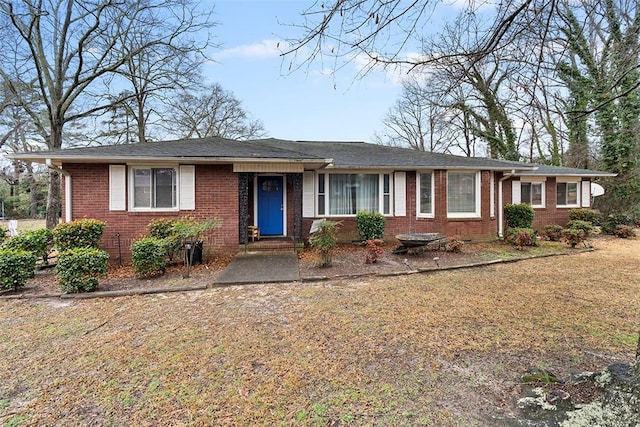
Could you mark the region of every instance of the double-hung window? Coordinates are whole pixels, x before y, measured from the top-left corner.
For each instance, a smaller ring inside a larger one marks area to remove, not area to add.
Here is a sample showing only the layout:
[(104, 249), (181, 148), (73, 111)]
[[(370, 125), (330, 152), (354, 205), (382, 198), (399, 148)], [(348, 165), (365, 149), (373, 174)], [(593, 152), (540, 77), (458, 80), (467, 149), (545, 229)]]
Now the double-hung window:
[(434, 206), (433, 201), (434, 197), (433, 174), (432, 172), (418, 172), (417, 177), (418, 182), (416, 186), (417, 190), (417, 216), (422, 217), (434, 217)]
[(540, 208), (544, 207), (544, 182), (521, 182), (521, 202), (526, 203), (534, 207)]
[(557, 182), (556, 189), (557, 187), (557, 206), (562, 207), (575, 207), (579, 206), (578, 191), (578, 182)]
[(354, 215), (361, 211), (378, 212), (385, 214), (391, 214), (391, 174), (365, 173), (322, 173), (318, 174), (317, 197), (319, 215), (342, 216)]
[(447, 175), (447, 207), (448, 217), (453, 218), (467, 218), (480, 217), (480, 172), (472, 172), (450, 171)]
[(176, 168), (168, 167), (133, 167), (131, 172), (132, 186), (132, 205), (134, 209), (173, 209), (177, 208), (177, 172)]

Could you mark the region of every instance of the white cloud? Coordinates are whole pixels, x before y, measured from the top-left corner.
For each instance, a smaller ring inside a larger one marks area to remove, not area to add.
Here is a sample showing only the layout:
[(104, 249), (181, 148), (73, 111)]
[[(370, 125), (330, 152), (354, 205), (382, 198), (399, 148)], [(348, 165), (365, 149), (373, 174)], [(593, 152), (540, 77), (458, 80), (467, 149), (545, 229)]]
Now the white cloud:
[[(363, 75), (373, 72), (378, 72), (384, 74), (386, 80), (395, 86), (400, 86), (404, 80), (411, 76), (428, 72), (428, 67), (424, 65), (415, 66), (414, 64), (418, 64), (426, 59), (426, 55), (415, 52), (409, 52), (404, 55), (404, 58), (396, 58), (394, 63), (390, 63), (384, 60), (383, 56), (379, 56), (380, 62), (375, 61), (368, 56), (363, 54), (356, 56), (353, 61), (358, 74)], [(371, 56), (375, 57), (375, 53)]]
[(287, 46), (287, 43), (276, 39), (266, 39), (256, 43), (236, 46), (228, 48), (214, 54), (215, 59), (234, 58), (261, 59), (270, 58), (277, 58)]

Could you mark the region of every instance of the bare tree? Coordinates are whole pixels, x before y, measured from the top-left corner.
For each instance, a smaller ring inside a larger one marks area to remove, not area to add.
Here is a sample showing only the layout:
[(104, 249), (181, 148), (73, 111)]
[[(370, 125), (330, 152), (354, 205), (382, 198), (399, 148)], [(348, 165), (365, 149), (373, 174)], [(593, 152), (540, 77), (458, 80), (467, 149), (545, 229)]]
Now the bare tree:
[(447, 112), (431, 101), (427, 96), (427, 90), (423, 85), (427, 83), (412, 77), (403, 81), (403, 88), (401, 96), (391, 108), (383, 119), (384, 130), (375, 136), (379, 143), (386, 145), (408, 147), (419, 151), (442, 152), (450, 152), (453, 142), (445, 137), (445, 133), (447, 117)]
[(169, 113), (172, 130), (181, 138), (199, 138), (217, 136), (233, 139), (245, 140), (262, 137), (266, 134), (261, 122), (250, 118), (248, 114), (242, 107), (241, 103), (231, 92), (224, 90), (218, 83), (205, 88), (205, 91), (200, 93), (184, 92), (177, 97)]
[[(112, 106), (113, 102), (103, 97), (85, 96), (97, 93), (104, 80), (121, 71), (128, 62), (142, 53), (173, 45), (185, 34), (189, 34), (189, 28), (198, 12), (182, 4), (177, 13), (169, 13), (177, 2), (166, 0), (109, 0), (105, 1), (91, 0), (80, 1), (68, 0), (28, 0), (16, 1), (2, 0), (0, 4), (0, 28), (4, 46), (0, 54), (0, 74), (13, 98), (24, 108), (51, 149), (61, 148), (63, 144), (63, 128), (69, 123), (102, 111)], [(149, 22), (150, 16), (163, 17), (165, 25), (159, 31), (148, 33), (148, 38), (134, 46), (122, 47), (123, 34), (131, 33), (139, 26)], [(57, 173), (51, 173), (47, 208), (47, 227), (55, 227), (60, 206), (60, 180)], [(46, 109), (44, 115), (33, 109), (22, 91), (23, 87), (33, 87)]]

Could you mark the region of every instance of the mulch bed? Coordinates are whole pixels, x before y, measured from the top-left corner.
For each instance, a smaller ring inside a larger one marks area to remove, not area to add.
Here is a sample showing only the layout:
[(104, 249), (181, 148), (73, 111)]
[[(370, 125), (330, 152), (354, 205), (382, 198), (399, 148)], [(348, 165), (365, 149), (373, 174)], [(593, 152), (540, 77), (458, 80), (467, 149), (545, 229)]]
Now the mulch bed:
[[(523, 252), (504, 242), (497, 242), (465, 244), (460, 253), (447, 252), (437, 246), (424, 250), (412, 250), (405, 254), (394, 254), (392, 250), (399, 246), (397, 242), (386, 242), (383, 246), (384, 252), (375, 263), (365, 264), (365, 248), (358, 244), (340, 244), (333, 252), (331, 267), (318, 267), (318, 254), (309, 246), (299, 253), (299, 266), (301, 279), (333, 279), (371, 275), (402, 274), (425, 270), (467, 265), (501, 259), (522, 258), (547, 253), (562, 253), (568, 251), (566, 245), (548, 242), (542, 242), (541, 246), (534, 248), (526, 248)], [(233, 258), (233, 255), (221, 255), (211, 259), (205, 264), (192, 267), (189, 278), (184, 278), (185, 267), (181, 264), (170, 265), (165, 273), (149, 278), (137, 279), (131, 265), (120, 266), (114, 265), (110, 266), (108, 276), (101, 280), (96, 291), (101, 292), (111, 291), (183, 288), (193, 286), (210, 286)], [(17, 292), (4, 291), (0, 296), (12, 298), (27, 297), (59, 297), (62, 292), (55, 276), (55, 270), (52, 266), (37, 270), (36, 276)]]

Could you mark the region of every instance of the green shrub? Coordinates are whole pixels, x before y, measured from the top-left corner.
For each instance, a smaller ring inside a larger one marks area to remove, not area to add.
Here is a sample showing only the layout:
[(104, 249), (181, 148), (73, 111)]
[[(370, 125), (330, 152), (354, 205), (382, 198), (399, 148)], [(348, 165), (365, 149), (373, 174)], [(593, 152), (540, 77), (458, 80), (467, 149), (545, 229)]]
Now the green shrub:
[(581, 208), (579, 209), (571, 209), (569, 212), (569, 216), (570, 220), (577, 220), (586, 221), (591, 223), (595, 225), (600, 224), (601, 216), (599, 212), (595, 210), (586, 208)]
[(0, 225), (0, 245), (3, 244), (6, 239), (9, 232), (8, 228), (5, 227)]
[(93, 291), (97, 286), (100, 277), (106, 277), (109, 257), (105, 251), (96, 248), (86, 247), (80, 247), (66, 250), (58, 254), (56, 270), (55, 271), (63, 292), (68, 293), (86, 292)]
[(614, 234), (617, 227), (621, 225), (632, 226), (634, 225), (634, 219), (631, 215), (623, 214), (614, 214), (616, 215), (611, 215), (601, 220), (601, 228), (603, 233), (608, 234)]
[(519, 204), (505, 204), (504, 209), (505, 217), (508, 228), (518, 228), (529, 229), (532, 227), (535, 213), (532, 207), (529, 204), (521, 203)]
[(136, 241), (131, 245), (133, 267), (137, 277), (142, 278), (160, 272), (164, 273), (166, 267), (167, 249), (166, 240), (172, 238), (171, 236), (164, 239), (149, 237), (143, 238)]
[(559, 225), (555, 224), (553, 224), (545, 226), (545, 234), (550, 241), (552, 241), (556, 242), (561, 240), (563, 227)]
[(567, 228), (562, 230), (562, 240), (564, 241), (573, 248), (574, 248), (580, 243), (584, 242), (585, 238), (586, 238), (586, 234), (584, 230), (579, 228)]
[(382, 214), (377, 212), (373, 213), (365, 211), (361, 211), (356, 214), (355, 219), (358, 231), (359, 239), (360, 241), (364, 242), (368, 240), (383, 239), (386, 225), (386, 219)]
[(445, 251), (447, 252), (458, 253), (462, 252), (462, 248), (464, 244), (464, 243), (461, 237), (457, 235), (455, 235), (447, 238), (447, 240), (444, 246)]
[(319, 223), (318, 228), (309, 238), (309, 243), (320, 255), (320, 259), (317, 265), (320, 267), (327, 267), (331, 265), (332, 259), (332, 252), (337, 244), (337, 232), (342, 222), (328, 221), (330, 220), (324, 220)]
[(36, 257), (34, 253), (25, 251), (5, 249), (0, 251), (0, 289), (12, 289), (17, 290), (25, 285), (26, 281), (30, 278), (34, 277), (35, 273), (35, 267)]
[(537, 246), (537, 232), (530, 228), (507, 228), (505, 235), (505, 240), (515, 246), (521, 251), (526, 246)]
[(613, 233), (616, 237), (623, 238), (628, 238), (636, 236), (632, 228), (626, 225), (618, 225), (614, 231)]
[(585, 239), (587, 237), (593, 232), (594, 228), (591, 222), (579, 220), (572, 220), (574, 221), (569, 221), (566, 226), (567, 228), (572, 229), (578, 229), (583, 231), (585, 236), (584, 235)]
[(83, 247), (88, 247), (97, 248), (101, 237), (106, 227), (105, 223), (101, 221), (92, 219), (81, 219), (70, 222), (60, 224), (53, 229), (54, 239), (54, 243), (59, 251)]
[(52, 248), (53, 244), (53, 232), (46, 228), (42, 228), (19, 234), (13, 237), (5, 243), (5, 248), (10, 249), (31, 252), (38, 258), (42, 258), (43, 262), (47, 265), (48, 261), (48, 255)]

